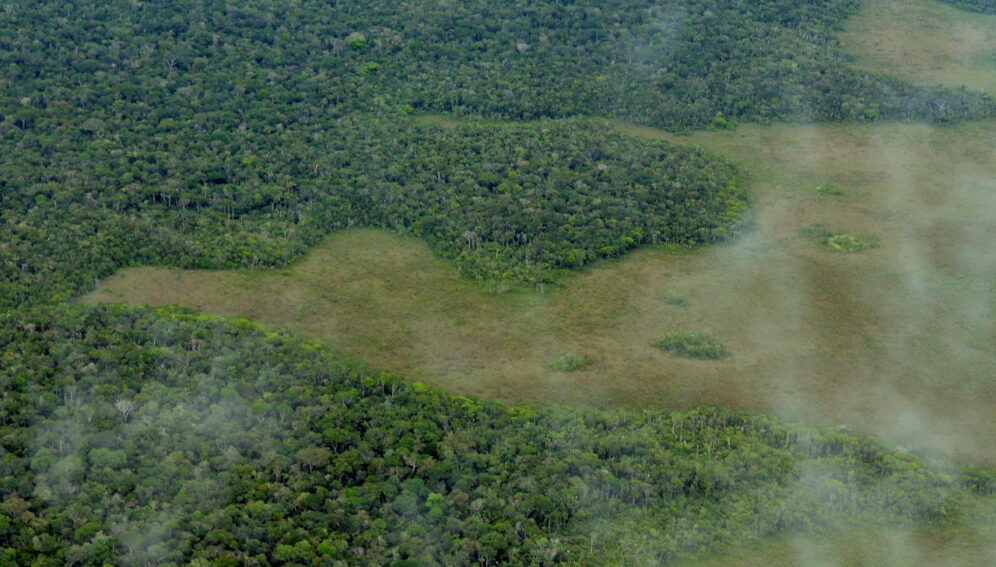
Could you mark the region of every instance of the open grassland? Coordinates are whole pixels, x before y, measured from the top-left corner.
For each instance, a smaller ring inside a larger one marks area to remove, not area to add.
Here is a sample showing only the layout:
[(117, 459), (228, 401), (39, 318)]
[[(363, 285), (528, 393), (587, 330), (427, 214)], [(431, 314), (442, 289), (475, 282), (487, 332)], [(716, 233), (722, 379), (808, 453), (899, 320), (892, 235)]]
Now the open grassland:
[(991, 525), (975, 525), (958, 528), (903, 529), (866, 528), (816, 535), (800, 535), (780, 536), (736, 548), (728, 552), (707, 559), (680, 563), (680, 567), (754, 567), (761, 565), (768, 567), (973, 567), (996, 564), (996, 533)]
[[(996, 328), (994, 322), (996, 267), (990, 244), (996, 222), (996, 124), (982, 123), (944, 129), (920, 125), (743, 127), (733, 132), (699, 133), (679, 140), (702, 146), (740, 164), (749, 177), (755, 230), (737, 243), (690, 252), (649, 248), (563, 278), (562, 287), (492, 295), (456, 275), (452, 265), (434, 256), (422, 242), (370, 229), (336, 233), (299, 263), (284, 270), (223, 272), (138, 268), (122, 270), (83, 300), (186, 304), (207, 313), (230, 314), (305, 333), (331, 345), (343, 353), (451, 391), (489, 396), (516, 403), (562, 403), (596, 406), (665, 406), (683, 408), (709, 403), (765, 411), (816, 423), (846, 426), (896, 443), (991, 464), (996, 463), (996, 425), (991, 418), (996, 396)], [(649, 344), (660, 333), (687, 330), (711, 333), (729, 349), (729, 357), (713, 361), (673, 358)], [(813, 224), (876, 238), (877, 247), (851, 254), (826, 250), (798, 232)], [(569, 372), (554, 369), (547, 361), (571, 353), (592, 358), (595, 363)], [(616, 125), (651, 137), (665, 134)]]
[(857, 67), (921, 83), (940, 83), (952, 87), (964, 86), (996, 96), (996, 16), (969, 12), (932, 0), (864, 0), (858, 16), (847, 20), (844, 33), (840, 34), (845, 50), (854, 56)]

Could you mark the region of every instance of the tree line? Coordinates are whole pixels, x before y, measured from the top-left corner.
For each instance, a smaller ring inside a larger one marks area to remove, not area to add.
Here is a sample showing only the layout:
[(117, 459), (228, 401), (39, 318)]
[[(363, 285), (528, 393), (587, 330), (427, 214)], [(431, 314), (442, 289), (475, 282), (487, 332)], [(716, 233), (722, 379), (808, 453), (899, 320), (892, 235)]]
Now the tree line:
[(976, 520), (967, 502), (996, 492), (996, 476), (989, 470), (962, 470), (908, 453), (898, 453), (843, 431), (800, 427), (741, 412), (708, 407), (684, 413), (656, 409), (640, 412), (545, 408), (509, 408), (497, 403), (446, 394), (339, 358), (323, 347), (243, 321), (201, 316), (185, 309), (68, 305), (0, 318), (0, 380), (6, 393), (0, 404), (0, 560), (9, 565), (210, 565), (445, 565), (660, 564), (787, 530), (814, 530), (858, 522), (907, 525)]

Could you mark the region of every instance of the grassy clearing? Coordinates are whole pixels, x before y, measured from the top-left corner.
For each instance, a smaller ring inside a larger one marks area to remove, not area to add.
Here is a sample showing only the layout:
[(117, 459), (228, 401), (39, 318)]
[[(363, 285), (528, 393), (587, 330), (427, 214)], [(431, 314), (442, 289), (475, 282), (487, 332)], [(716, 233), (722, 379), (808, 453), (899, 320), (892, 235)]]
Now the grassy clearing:
[(780, 536), (733, 549), (728, 552), (702, 560), (682, 562), (677, 567), (754, 567), (760, 565), (768, 567), (973, 567), (996, 564), (996, 532), (991, 525), (963, 525), (954, 527), (923, 529), (908, 529), (873, 527), (864, 527), (846, 531), (821, 534)]
[[(138, 268), (120, 271), (83, 300), (185, 304), (205, 312), (231, 314), (306, 333), (349, 355), (450, 391), (496, 397), (514, 403), (561, 403), (593, 406), (686, 408), (708, 403), (763, 411), (879, 436), (887, 441), (996, 465), (996, 423), (991, 418), (996, 396), (996, 317), (996, 264), (990, 246), (996, 218), (996, 123), (939, 128), (922, 125), (742, 127), (733, 132), (712, 132), (683, 137), (742, 165), (748, 175), (756, 229), (737, 243), (690, 252), (647, 248), (566, 277), (558, 288), (493, 295), (456, 275), (452, 265), (434, 256), (422, 242), (373, 230), (354, 230), (335, 234), (296, 265), (281, 271), (220, 272)], [(722, 338), (732, 355), (709, 363), (670, 357), (649, 345), (664, 323), (666, 329), (709, 329)], [(879, 246), (859, 254), (831, 254), (798, 237), (798, 229), (823, 221), (848, 234), (876, 234)], [(565, 353), (584, 353), (599, 360), (593, 368), (561, 373), (544, 362)], [(846, 195), (830, 199), (812, 190), (827, 182), (846, 189)], [(660, 298), (678, 291), (687, 304), (680, 310)], [(646, 135), (665, 136), (660, 132), (626, 127)]]
[(845, 31), (839, 35), (845, 49), (855, 56), (857, 67), (921, 83), (938, 83), (953, 87), (964, 86), (996, 96), (996, 16), (967, 12), (942, 3), (930, 0), (865, 0), (862, 4), (859, 14), (846, 22)]

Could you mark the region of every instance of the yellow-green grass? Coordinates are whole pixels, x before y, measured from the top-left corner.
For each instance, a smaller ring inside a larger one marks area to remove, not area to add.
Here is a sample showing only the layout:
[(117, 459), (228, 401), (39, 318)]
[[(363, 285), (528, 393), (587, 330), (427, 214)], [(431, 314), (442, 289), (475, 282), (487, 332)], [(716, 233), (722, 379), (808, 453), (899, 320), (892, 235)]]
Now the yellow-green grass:
[[(421, 241), (365, 228), (335, 234), (296, 265), (277, 271), (182, 271), (165, 268), (132, 268), (111, 277), (83, 300), (188, 305), (204, 312), (245, 317), (319, 338), (342, 353), (453, 392), (491, 396), (513, 403), (561, 403), (592, 406), (686, 408), (706, 403), (764, 411), (819, 424), (847, 427), (898, 444), (996, 465), (996, 388), (994, 255), (991, 246), (996, 208), (996, 123), (980, 123), (945, 129), (922, 125), (742, 127), (734, 132), (698, 133), (679, 140), (703, 146), (741, 165), (748, 178), (756, 229), (736, 243), (688, 252), (647, 248), (565, 277), (561, 287), (492, 295), (456, 275), (453, 265), (434, 256)], [(710, 332), (727, 346), (731, 356), (715, 362), (674, 358), (649, 345), (654, 336), (677, 329)], [(797, 229), (819, 223), (840, 231), (877, 237), (878, 247), (851, 255), (827, 251), (800, 234)], [(552, 370), (546, 362), (565, 353), (585, 353), (598, 363), (569, 373)], [(816, 190), (829, 182), (843, 189), (843, 195), (826, 195)], [(661, 297), (680, 295), (687, 303), (678, 308)], [(664, 133), (615, 125), (629, 131), (658, 137)]]
[(962, 86), (996, 95), (996, 16), (967, 12), (934, 0), (864, 0), (858, 15), (848, 20), (840, 37), (846, 51), (854, 55), (859, 67), (920, 83), (943, 84), (955, 87)]
[(993, 526), (980, 523), (956, 527), (926, 528), (857, 528), (812, 535), (794, 534), (777, 536), (735, 548), (727, 552), (704, 559), (679, 563), (678, 567), (948, 567), (977, 567), (985, 565), (996, 565), (996, 531)]

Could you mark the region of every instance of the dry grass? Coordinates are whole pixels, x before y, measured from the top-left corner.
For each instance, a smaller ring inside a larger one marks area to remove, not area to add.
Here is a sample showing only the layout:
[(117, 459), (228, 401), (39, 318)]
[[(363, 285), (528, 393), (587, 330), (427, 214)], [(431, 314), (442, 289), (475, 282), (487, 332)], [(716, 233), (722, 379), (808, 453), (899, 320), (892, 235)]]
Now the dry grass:
[(939, 83), (955, 87), (962, 85), (996, 95), (996, 17), (967, 12), (933, 0), (864, 0), (858, 16), (848, 20), (844, 33), (839, 34), (845, 49), (856, 56), (858, 67), (922, 83)]
[(838, 532), (832, 534), (780, 536), (735, 549), (730, 552), (704, 560), (681, 563), (680, 567), (754, 567), (762, 565), (766, 567), (973, 567), (996, 564), (996, 546), (993, 539), (994, 534), (991, 526), (971, 526), (952, 530), (947, 528), (924, 530), (875, 528)]
[[(689, 253), (647, 248), (565, 278), (562, 288), (491, 295), (455, 275), (452, 266), (436, 257), (420, 242), (371, 229), (337, 233), (292, 268), (270, 272), (179, 271), (161, 268), (127, 269), (109, 279), (83, 300), (184, 304), (209, 313), (238, 315), (320, 338), (343, 353), (451, 391), (496, 397), (514, 403), (560, 403), (595, 406), (665, 406), (683, 408), (708, 403), (773, 412), (795, 419), (849, 428), (897, 443), (991, 464), (996, 463), (994, 408), (996, 271), (990, 245), (996, 216), (996, 129), (992, 123), (948, 128), (917, 125), (743, 127), (734, 132), (696, 134), (681, 141), (707, 147), (746, 167), (757, 229), (737, 243)], [(721, 361), (677, 360), (648, 345), (662, 331), (696, 329), (714, 334), (732, 353)], [(849, 256), (820, 250), (797, 231), (818, 222), (879, 238), (879, 247)], [(544, 362), (566, 352), (583, 352), (600, 361), (591, 368), (568, 373), (552, 371)], [(826, 198), (814, 190), (827, 182), (846, 189), (846, 195)], [(660, 298), (678, 294), (687, 301), (679, 310)]]

